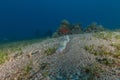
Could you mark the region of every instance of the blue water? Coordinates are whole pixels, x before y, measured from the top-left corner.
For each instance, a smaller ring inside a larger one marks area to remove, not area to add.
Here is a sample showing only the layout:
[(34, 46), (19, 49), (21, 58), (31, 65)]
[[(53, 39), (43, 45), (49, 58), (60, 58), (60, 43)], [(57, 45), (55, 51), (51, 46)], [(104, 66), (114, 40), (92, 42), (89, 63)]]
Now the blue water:
[(48, 30), (52, 30), (54, 32), (59, 26), (61, 20), (66, 19), (70, 21), (72, 23), (77, 23), (79, 22), (83, 24), (83, 27), (87, 26), (89, 24), (94, 21), (105, 26), (105, 27), (114, 29), (120, 27), (120, 0), (0, 0), (0, 40), (6, 40), (23, 39), (32, 38), (34, 37), (36, 32), (38, 31), (41, 36), (44, 36), (45, 34)]

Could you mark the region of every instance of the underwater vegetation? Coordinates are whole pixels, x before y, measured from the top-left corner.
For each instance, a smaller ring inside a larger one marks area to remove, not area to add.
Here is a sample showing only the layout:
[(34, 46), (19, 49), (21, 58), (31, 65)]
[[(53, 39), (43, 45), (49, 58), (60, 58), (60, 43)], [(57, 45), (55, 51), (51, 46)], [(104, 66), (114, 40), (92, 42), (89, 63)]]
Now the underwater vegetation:
[(4, 63), (8, 58), (8, 54), (6, 52), (2, 51), (0, 51), (0, 64)]
[(101, 73), (103, 73), (103, 69), (101, 67), (98, 63), (93, 63), (93, 64), (85, 66), (86, 67), (82, 67), (84, 68), (82, 69), (84, 73), (88, 76), (87, 80), (94, 80), (96, 76), (97, 77), (99, 78)]
[[(95, 46), (94, 44), (90, 45), (85, 45), (84, 49), (88, 51), (90, 53), (96, 55), (104, 56), (111, 55), (115, 57), (115, 56), (118, 57), (120, 56), (120, 44), (119, 39), (120, 41), (119, 37), (120, 35), (117, 35), (113, 33), (114, 32), (97, 32), (99, 33), (95, 33), (94, 36), (99, 39), (104, 39), (102, 40), (110, 41), (110, 46), (114, 47), (114, 50), (112, 51), (108, 48), (104, 46), (106, 45)], [(117, 39), (116, 37), (117, 36)], [(114, 41), (116, 42), (113, 42)]]
[(113, 53), (105, 47), (103, 46), (105, 45), (97, 46), (97, 47), (94, 45), (87, 46), (86, 44), (85, 49), (86, 50), (92, 54), (102, 56), (111, 55)]
[[(60, 70), (58, 71), (56, 75), (52, 74), (54, 75), (50, 75), (51, 80), (95, 80), (95, 79), (100, 77), (101, 74), (105, 72), (105, 71), (101, 66), (100, 64), (95, 62), (96, 63), (92, 63), (91, 65), (91, 63), (87, 65), (78, 67), (81, 68), (75, 71), (76, 72), (69, 71), (68, 73), (64, 71)], [(70, 66), (72, 66), (71, 64)]]
[(115, 64), (115, 60), (107, 57), (103, 57), (105, 58), (96, 58), (96, 59), (98, 62), (107, 66), (111, 66)]
[[(96, 32), (98, 33), (94, 34), (94, 36), (100, 39), (109, 40), (110, 40), (114, 37), (114, 33), (110, 32)], [(116, 36), (117, 36), (117, 35), (116, 34)]]
[(116, 35), (115, 37), (116, 39), (120, 39), (120, 35)]
[(15, 58), (23, 54), (23, 51), (22, 51), (24, 47), (37, 42), (41, 42), (43, 40), (41, 39), (33, 39), (35, 40), (30, 40), (22, 41), (14, 42), (3, 44), (0, 45), (0, 64), (5, 63), (5, 61), (12, 59), (10, 58)]
[(25, 67), (24, 65), (24, 68), (20, 71), (23, 72), (19, 74), (18, 73), (17, 78), (14, 79), (21, 80), (25, 80), (29, 78), (31, 74), (30, 73), (32, 69), (32, 64), (33, 64), (31, 60)]
[(89, 53), (94, 55), (97, 56), (96, 59), (100, 64), (103, 64), (107, 66), (116, 66), (114, 65), (119, 63), (115, 61), (120, 61), (115, 59), (120, 59), (120, 37), (119, 39), (120, 34), (117, 32), (101, 31), (103, 32), (98, 32), (93, 34), (93, 36), (100, 40), (101, 39), (107, 41), (108, 44), (109, 42), (109, 45), (105, 44), (105, 43), (101, 45), (97, 45), (95, 44), (87, 45), (87, 43), (84, 47), (85, 50), (89, 52)]
[(51, 47), (53, 48), (47, 48), (44, 52), (47, 56), (51, 55), (55, 53), (57, 49), (56, 47)]
[(112, 43), (111, 46), (115, 47), (114, 55), (113, 56), (120, 59), (120, 42), (116, 42), (118, 43)]

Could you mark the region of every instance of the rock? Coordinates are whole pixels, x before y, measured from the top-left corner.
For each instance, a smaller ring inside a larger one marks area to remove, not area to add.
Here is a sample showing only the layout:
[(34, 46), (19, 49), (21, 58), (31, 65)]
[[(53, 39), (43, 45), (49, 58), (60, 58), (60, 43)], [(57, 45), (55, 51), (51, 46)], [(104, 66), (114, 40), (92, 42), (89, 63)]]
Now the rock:
[(73, 34), (78, 34), (82, 32), (82, 28), (80, 24), (75, 24), (72, 29), (71, 32)]
[(104, 29), (102, 25), (99, 25), (95, 22), (91, 23), (90, 26), (89, 24), (85, 30), (85, 32), (97, 32), (105, 30)]
[(61, 25), (69, 26), (70, 24), (70, 22), (69, 21), (64, 19), (64, 20), (61, 21)]

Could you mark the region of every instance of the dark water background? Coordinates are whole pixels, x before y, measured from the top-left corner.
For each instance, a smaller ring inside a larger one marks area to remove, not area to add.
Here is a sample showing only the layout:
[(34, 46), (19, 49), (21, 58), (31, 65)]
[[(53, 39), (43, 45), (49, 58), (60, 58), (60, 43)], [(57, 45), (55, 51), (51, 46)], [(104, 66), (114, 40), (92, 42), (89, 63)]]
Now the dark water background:
[(52, 30), (54, 32), (59, 25), (61, 20), (66, 19), (70, 21), (72, 23), (78, 23), (78, 22), (82, 23), (84, 27), (94, 21), (105, 26), (105, 27), (113, 29), (118, 28), (120, 27), (120, 0), (0, 0), (0, 41), (18, 40), (23, 39), (33, 38), (37, 35), (45, 36), (45, 34), (48, 30)]

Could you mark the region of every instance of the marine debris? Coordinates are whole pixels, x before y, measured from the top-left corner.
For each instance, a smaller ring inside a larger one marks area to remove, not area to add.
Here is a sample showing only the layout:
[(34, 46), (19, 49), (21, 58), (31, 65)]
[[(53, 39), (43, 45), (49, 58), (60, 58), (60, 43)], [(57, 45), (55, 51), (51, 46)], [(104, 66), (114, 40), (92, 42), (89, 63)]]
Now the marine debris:
[(60, 44), (60, 45), (56, 51), (56, 53), (62, 53), (64, 49), (65, 50), (66, 49), (68, 42), (69, 44), (70, 39), (68, 35), (66, 35), (65, 37), (64, 35), (64, 39)]

